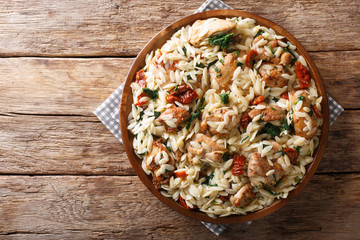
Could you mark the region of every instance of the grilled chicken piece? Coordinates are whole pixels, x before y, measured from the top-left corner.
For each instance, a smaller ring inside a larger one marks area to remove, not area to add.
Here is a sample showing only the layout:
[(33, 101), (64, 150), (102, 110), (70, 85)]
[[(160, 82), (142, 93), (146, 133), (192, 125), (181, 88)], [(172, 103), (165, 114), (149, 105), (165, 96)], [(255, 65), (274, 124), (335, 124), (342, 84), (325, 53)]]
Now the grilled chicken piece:
[[(267, 157), (263, 157), (258, 153), (253, 153), (250, 157), (250, 159), (248, 165), (247, 173), (252, 185), (257, 186), (262, 186), (263, 184), (269, 187), (276, 185), (277, 181), (278, 181), (284, 176), (286, 172), (279, 163), (275, 162), (273, 162), (273, 166), (271, 166), (266, 158)], [(270, 171), (270, 170), (274, 169), (274, 173), (269, 175), (270, 176), (266, 176), (266, 173)]]
[(243, 207), (247, 205), (254, 199), (255, 199), (255, 195), (253, 191), (252, 192), (252, 187), (250, 183), (249, 183), (241, 187), (241, 188), (236, 194), (230, 197), (230, 202), (236, 207)]
[(207, 38), (213, 35), (223, 33), (235, 28), (236, 24), (236, 23), (222, 19), (214, 18), (209, 18), (211, 19), (203, 20), (197, 20), (192, 26), (192, 28), (191, 33), (189, 37), (189, 41), (193, 46), (198, 47), (199, 47), (201, 42)]
[(190, 142), (188, 142), (187, 147), (188, 153), (188, 157), (190, 161), (195, 155), (200, 156), (200, 159), (203, 158), (207, 159), (214, 162), (221, 162), (223, 156), (226, 151), (224, 144), (221, 144), (213, 140), (209, 137), (201, 133), (196, 133), (192, 138)]
[[(230, 53), (225, 56), (223, 63), (219, 61), (214, 65), (210, 67), (209, 71), (210, 75), (211, 83), (213, 79), (214, 80), (218, 83), (219, 87), (218, 92), (220, 92), (223, 90), (228, 91), (232, 83), (232, 79), (234, 72), (237, 68), (236, 53)], [(214, 86), (211, 86), (216, 89), (218, 89)]]
[(271, 106), (265, 103), (261, 103), (257, 106), (262, 105), (266, 107), (263, 109), (253, 109), (248, 113), (251, 119), (260, 114), (264, 115), (260, 118), (264, 121), (273, 121), (285, 118), (286, 114), (284, 110), (283, 110), (279, 107), (275, 105)]
[(177, 127), (187, 119), (191, 116), (190, 115), (187, 111), (187, 110), (181, 107), (177, 107), (173, 106), (165, 110), (157, 119), (157, 121), (161, 123), (165, 128), (167, 132), (171, 132), (177, 129)]
[(292, 57), (292, 56), (289, 52), (285, 52), (281, 54), (281, 61), (280, 63), (285, 66), (291, 63)]
[[(205, 119), (201, 124), (201, 130), (204, 132), (208, 130), (211, 134), (216, 135), (225, 136), (238, 127), (240, 120), (240, 115), (236, 113), (233, 109), (225, 107), (221, 108), (215, 109), (206, 114)], [(224, 128), (218, 130), (218, 125), (225, 121), (228, 124), (225, 124)]]
[[(147, 169), (152, 172), (153, 178), (153, 183), (158, 189), (163, 185), (168, 183), (173, 173), (173, 171), (167, 172), (158, 176), (156, 176), (156, 172), (160, 169), (160, 164), (156, 160), (156, 156), (162, 152), (166, 152), (168, 156), (168, 161), (164, 164), (168, 164), (174, 166), (175, 166), (175, 162), (172, 156), (167, 149), (164, 144), (157, 142), (159, 141), (153, 141), (152, 150), (152, 151), (147, 154), (145, 158), (146, 164)], [(150, 162), (148, 162), (149, 158), (152, 158)], [(162, 157), (158, 160), (160, 160), (164, 157)]]
[(287, 86), (288, 82), (288, 79), (284, 78), (281, 75), (286, 72), (284, 72), (284, 70), (283, 66), (278, 64), (278, 65), (271, 63), (266, 62), (261, 65), (259, 69), (259, 73), (262, 78), (262, 81), (264, 81), (266, 87), (282, 87)]
[[(313, 137), (316, 134), (317, 130), (317, 122), (316, 117), (314, 113), (310, 116), (309, 112), (311, 112), (311, 106), (310, 104), (311, 102), (309, 98), (309, 94), (304, 90), (297, 90), (299, 91), (291, 90), (289, 96), (290, 96), (290, 100), (293, 111), (293, 115), (295, 134), (304, 138), (309, 139)], [(296, 108), (296, 106), (299, 101), (302, 101), (302, 105), (298, 111)], [(305, 114), (305, 117), (299, 117), (298, 114)], [(308, 125), (305, 123), (309, 122), (309, 124)]]

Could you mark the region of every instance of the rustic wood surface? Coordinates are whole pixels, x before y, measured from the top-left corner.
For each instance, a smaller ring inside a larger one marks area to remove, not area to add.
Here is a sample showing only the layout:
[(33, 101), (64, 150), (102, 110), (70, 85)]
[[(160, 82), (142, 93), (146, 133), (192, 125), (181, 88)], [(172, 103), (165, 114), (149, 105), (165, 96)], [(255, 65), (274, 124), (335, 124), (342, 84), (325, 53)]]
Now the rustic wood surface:
[[(216, 238), (213, 234), (200, 223), (172, 211), (153, 196), (134, 175), (122, 146), (91, 112), (121, 84), (137, 53), (154, 34), (172, 22), (195, 11), (204, 1), (169, 0), (165, 2), (156, 0), (148, 1), (103, 0), (99, 1), (31, 1), (0, 1), (0, 213), (0, 239), (107, 239), (111, 238), (132, 239), (197, 239)], [(360, 239), (360, 165), (359, 161), (360, 147), (360, 102), (357, 97), (360, 87), (360, 40), (360, 2), (355, 0), (339, 1), (252, 1), (248, 0), (240, 1), (230, 0), (225, 2), (234, 8), (252, 12), (274, 21), (287, 29), (304, 45), (319, 68), (329, 94), (346, 109), (330, 129), (328, 144), (325, 155), (314, 178), (299, 196), (279, 211), (249, 225), (241, 224), (232, 225), (221, 235), (221, 239), (320, 239)]]

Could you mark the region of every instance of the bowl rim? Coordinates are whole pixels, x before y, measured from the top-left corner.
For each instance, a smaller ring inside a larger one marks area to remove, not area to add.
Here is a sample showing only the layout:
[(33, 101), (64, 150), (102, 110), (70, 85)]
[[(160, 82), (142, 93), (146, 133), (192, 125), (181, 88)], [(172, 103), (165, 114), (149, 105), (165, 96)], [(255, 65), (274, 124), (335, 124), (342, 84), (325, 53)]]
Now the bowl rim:
[[(325, 87), (318, 69), (306, 50), (294, 36), (276, 23), (252, 13), (244, 11), (231, 9), (221, 9), (192, 14), (174, 22), (157, 33), (142, 49), (134, 61), (127, 75), (121, 100), (119, 117), (121, 133), (125, 150), (131, 164), (137, 175), (150, 192), (172, 209), (186, 216), (202, 221), (220, 224), (236, 223), (256, 220), (276, 211), (285, 205), (292, 199), (299, 194), (302, 189), (308, 184), (315, 172), (323, 156), (326, 146), (328, 136), (329, 124), (329, 110)], [(308, 65), (310, 73), (316, 84), (319, 95), (323, 97), (322, 101), (323, 123), (321, 127), (321, 134), (318, 147), (315, 150), (315, 154), (313, 162), (307, 166), (307, 171), (298, 185), (288, 194), (287, 198), (275, 200), (271, 205), (255, 212), (249, 213), (246, 215), (232, 215), (224, 217), (211, 218), (203, 212), (186, 210), (180, 203), (176, 202), (171, 198), (164, 197), (152, 184), (151, 177), (144, 172), (141, 166), (141, 161), (134, 152), (132, 145), (132, 135), (127, 129), (128, 106), (132, 105), (132, 93), (130, 89), (130, 84), (134, 81), (136, 72), (140, 70), (145, 64), (145, 58), (146, 54), (161, 47), (177, 30), (183, 26), (189, 25), (197, 20), (202, 19), (214, 17), (222, 18), (231, 17), (253, 18), (257, 24), (268, 28), (272, 28), (276, 33), (285, 37), (297, 48), (297, 52), (304, 57)]]

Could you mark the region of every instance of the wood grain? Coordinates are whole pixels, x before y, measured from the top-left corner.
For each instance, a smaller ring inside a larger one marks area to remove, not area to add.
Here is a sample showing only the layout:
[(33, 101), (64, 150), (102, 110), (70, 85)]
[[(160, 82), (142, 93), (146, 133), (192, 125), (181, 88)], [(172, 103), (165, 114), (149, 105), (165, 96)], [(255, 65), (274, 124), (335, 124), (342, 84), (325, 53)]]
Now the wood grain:
[[(0, 162), (0, 174), (53, 174), (117, 175), (135, 175), (122, 145), (96, 117), (62, 116), (48, 116), (16, 115), (12, 114), (8, 116), (0, 116)], [(323, 173), (330, 172), (360, 172), (359, 152), (360, 146), (360, 124), (359, 111), (349, 110), (343, 113), (330, 129), (328, 142), (324, 157), (321, 162), (317, 172)]]
[[(120, 177), (48, 176), (35, 177), (17, 176), (0, 176), (0, 214), (0, 238), (5, 239), (58, 239), (63, 238), (82, 239), (86, 238), (97, 239), (111, 238), (124, 239), (199, 239), (213, 238), (213, 234), (197, 221), (183, 216), (171, 210), (153, 196), (136, 177)], [(285, 233), (288, 239), (302, 239), (306, 236), (310, 236), (314, 239), (349, 239), (360, 232), (357, 227), (360, 223), (360, 205), (359, 192), (360, 174), (335, 175), (316, 175), (300, 195), (279, 211), (260, 220), (254, 222), (250, 225), (238, 224), (231, 225), (220, 238), (225, 239), (232, 239), (240, 234), (242, 239), (273, 239), (281, 238)]]
[[(155, 0), (145, 1), (138, 0), (126, 1), (122, 0), (80, 1), (56, 1), (48, 0), (42, 1), (30, 0), (28, 1), (0, 1), (0, 48), (2, 56), (129, 56), (136, 55), (152, 36), (166, 26), (179, 19), (194, 12), (205, 1), (201, 0), (191, 1), (182, 0), (176, 1), (159, 1)], [(240, 2), (235, 0), (224, 1), (233, 8), (251, 12), (274, 21), (289, 31), (310, 51), (347, 50), (359, 49), (358, 39), (360, 38), (360, 2), (356, 0), (339, 1), (335, 0), (305, 1), (300, 0), (290, 1), (277, 0), (273, 1), (259, 1), (245, 0)]]
[[(0, 113), (53, 114), (60, 114), (93, 116), (92, 112), (123, 82), (130, 67), (134, 60), (133, 58), (92, 58), (88, 59), (48, 58), (0, 58), (0, 89), (7, 89), (0, 94)], [(328, 92), (332, 96), (345, 108), (360, 108), (360, 101), (357, 101), (360, 87), (360, 59), (360, 51), (327, 52), (310, 53), (319, 69)]]

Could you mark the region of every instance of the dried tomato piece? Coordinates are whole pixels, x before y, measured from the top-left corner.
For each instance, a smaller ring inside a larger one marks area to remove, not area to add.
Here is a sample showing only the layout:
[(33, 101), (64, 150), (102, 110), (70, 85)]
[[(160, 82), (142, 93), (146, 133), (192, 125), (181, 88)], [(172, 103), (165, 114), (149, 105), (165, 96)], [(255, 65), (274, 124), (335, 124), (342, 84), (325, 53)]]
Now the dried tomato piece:
[(185, 200), (180, 196), (179, 195), (179, 200), (182, 206), (188, 210), (193, 210), (197, 208), (196, 204), (195, 206), (194, 204), (193, 208), (191, 208), (187, 205)]
[(234, 176), (238, 176), (244, 174), (244, 169), (243, 169), (245, 162), (246, 157), (240, 154), (235, 154), (233, 157), (233, 161), (232, 165), (233, 165), (232, 169), (232, 173)]
[(315, 105), (313, 105), (312, 108), (315, 114), (318, 118), (322, 118), (323, 116), (323, 114), (319, 112), (317, 106)]
[(248, 113), (247, 113), (243, 115), (240, 120), (240, 124), (242, 128), (246, 130), (246, 129), (248, 125), (252, 120)]
[(179, 172), (175, 172), (175, 176), (178, 177), (179, 177), (183, 178), (187, 176), (187, 173), (184, 171), (177, 171)]
[(300, 86), (301, 89), (305, 89), (309, 87), (310, 87), (310, 74), (306, 67), (302, 65), (298, 60), (295, 64), (296, 68), (296, 73)]
[(191, 87), (185, 84), (179, 86), (175, 89), (171, 90), (170, 94), (166, 97), (166, 98), (169, 103), (173, 103), (176, 101), (177, 101), (183, 104), (189, 104), (194, 100), (198, 99), (199, 97), (196, 91), (191, 89)]
[(146, 79), (144, 69), (142, 69), (136, 73), (136, 81), (142, 88), (146, 87)]
[(227, 196), (220, 196), (219, 199), (224, 202), (229, 201), (230, 197), (229, 195)]
[(280, 97), (281, 98), (288, 100), (289, 100), (289, 96), (288, 92), (285, 92), (281, 94)]
[(258, 55), (256, 54), (258, 54), (256, 50), (252, 49), (251, 49), (247, 55), (245, 59), (245, 66), (250, 67), (248, 68), (252, 68), (252, 64), (253, 66), (252, 62), (254, 57)]
[(258, 96), (254, 98), (254, 99), (251, 103), (251, 105), (256, 105), (264, 101), (265, 99), (265, 97), (263, 96)]
[(139, 94), (137, 98), (137, 102), (134, 104), (137, 106), (142, 106), (147, 104), (147, 101), (140, 101), (141, 98), (148, 96), (147, 94), (143, 92), (144, 93)]
[(297, 150), (292, 148), (287, 148), (283, 150), (289, 158), (291, 163), (294, 164), (296, 164), (299, 154)]

